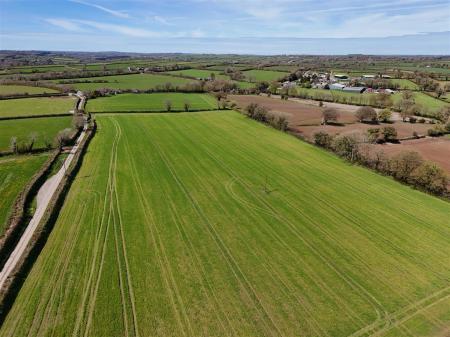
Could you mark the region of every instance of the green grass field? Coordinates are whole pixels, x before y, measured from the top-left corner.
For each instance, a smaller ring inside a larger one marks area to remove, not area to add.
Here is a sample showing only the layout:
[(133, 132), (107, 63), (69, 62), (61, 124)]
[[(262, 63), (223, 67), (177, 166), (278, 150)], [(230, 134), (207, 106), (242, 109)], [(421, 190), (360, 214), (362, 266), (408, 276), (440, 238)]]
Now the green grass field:
[(30, 116), (56, 114), (66, 114), (75, 108), (76, 99), (73, 97), (64, 96), (62, 97), (48, 97), (30, 98), (16, 99), (0, 100), (0, 117), (15, 117)]
[(244, 74), (250, 82), (257, 82), (268, 81), (266, 82), (276, 81), (284, 77), (290, 73), (288, 72), (277, 71), (267, 70), (250, 70), (248, 71), (244, 71)]
[(1, 197), (0, 206), (0, 236), (4, 233), (6, 221), (9, 217), (12, 206), (17, 197), (31, 178), (40, 168), (48, 157), (47, 153), (36, 155), (30, 155), (12, 156), (0, 157), (0, 193)]
[(17, 137), (18, 141), (27, 140), (30, 135), (34, 133), (37, 134), (37, 141), (34, 148), (41, 148), (45, 147), (45, 142), (48, 141), (52, 142), (59, 131), (71, 127), (72, 116), (63, 116), (61, 117), (45, 117), (25, 119), (0, 120), (0, 151), (8, 151), (9, 149), (10, 141), (12, 137)]
[(191, 69), (187, 69), (185, 70), (179, 70), (167, 72), (167, 73), (180, 76), (185, 76), (202, 79), (206, 79), (211, 77), (211, 74), (215, 74), (214, 75), (216, 79), (220, 79), (229, 80), (229, 76), (221, 74), (221, 73), (222, 72), (213, 70)]
[(414, 90), (419, 90), (419, 88), (417, 84), (407, 79), (389, 79), (389, 81), (400, 86), (399, 89)]
[(52, 93), (56, 93), (59, 92), (53, 89), (46, 88), (33, 86), (17, 85), (0, 85), (0, 95), (5, 95), (5, 96), (9, 95), (34, 94)]
[[(102, 77), (79, 78), (71, 80), (86, 80), (92, 83), (77, 83), (69, 84), (78, 90), (91, 90), (103, 88), (120, 89), (135, 89), (142, 90), (154, 88), (159, 85), (164, 85), (171, 82), (173, 86), (177, 86), (186, 84), (192, 82), (192, 80), (188, 79), (165, 75), (143, 74), (133, 74), (129, 75), (106, 76)], [(107, 81), (107, 83), (96, 83), (92, 81), (97, 81), (102, 80)], [(62, 80), (54, 80), (53, 83), (60, 83)]]
[(333, 155), (232, 112), (208, 112), (184, 114), (97, 115), (99, 129), (91, 144), (50, 237), (27, 278), (0, 331), (0, 336), (290, 336), (435, 336), (444, 335), (450, 323), (450, 204), (407, 187), (365, 169), (347, 164)]
[(122, 94), (109, 97), (104, 97), (88, 100), (86, 110), (90, 112), (110, 112), (143, 111), (153, 112), (156, 111), (162, 112), (166, 111), (166, 101), (170, 101), (172, 104), (172, 111), (184, 111), (184, 103), (189, 102), (190, 106), (190, 110), (208, 110), (217, 109), (217, 100), (210, 95), (206, 94), (163, 93), (155, 93), (151, 94)]

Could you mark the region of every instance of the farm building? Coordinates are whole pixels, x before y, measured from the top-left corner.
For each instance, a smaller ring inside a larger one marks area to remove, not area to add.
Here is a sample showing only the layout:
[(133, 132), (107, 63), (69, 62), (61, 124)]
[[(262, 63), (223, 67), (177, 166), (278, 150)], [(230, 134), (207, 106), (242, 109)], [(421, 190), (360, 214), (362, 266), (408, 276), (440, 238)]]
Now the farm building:
[(362, 93), (368, 88), (364, 87), (344, 87), (342, 90), (344, 91), (358, 93)]
[(363, 75), (362, 78), (367, 79), (373, 79), (377, 76), (373, 75), (371, 75), (365, 74), (367, 75)]
[(337, 79), (342, 80), (347, 80), (348, 78), (348, 76), (343, 74), (336, 74), (333, 76)]
[(330, 84), (329, 87), (330, 90), (343, 90), (345, 87), (345, 85), (338, 83), (332, 83), (334, 84)]

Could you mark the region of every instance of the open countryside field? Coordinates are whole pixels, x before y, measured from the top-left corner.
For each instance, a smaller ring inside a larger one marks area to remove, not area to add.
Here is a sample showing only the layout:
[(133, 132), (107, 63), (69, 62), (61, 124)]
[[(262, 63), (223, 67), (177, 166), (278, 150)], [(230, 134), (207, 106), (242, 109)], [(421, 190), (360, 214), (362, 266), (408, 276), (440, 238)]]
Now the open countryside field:
[[(78, 78), (64, 81), (86, 81), (90, 83), (72, 83), (71, 86), (78, 90), (93, 90), (102, 88), (121, 89), (134, 89), (143, 90), (150, 89), (170, 83), (174, 86), (184, 85), (193, 81), (194, 80), (165, 75), (143, 74), (133, 74), (129, 75), (104, 76), (102, 77)], [(61, 80), (53, 80), (54, 83), (61, 83)], [(95, 82), (96, 81), (106, 81), (101, 83)]]
[(121, 94), (108, 97), (104, 97), (88, 100), (86, 110), (90, 112), (116, 112), (139, 111), (146, 111), (151, 112), (157, 111), (161, 112), (166, 111), (166, 102), (170, 101), (172, 105), (172, 111), (185, 111), (184, 105), (187, 101), (190, 106), (189, 110), (208, 110), (217, 109), (217, 101), (213, 96), (206, 94), (163, 93), (153, 93), (151, 94)]
[(75, 108), (76, 98), (74, 97), (62, 96), (64, 97), (48, 97), (28, 98), (16, 99), (0, 100), (0, 118), (5, 117), (19, 117), (30, 116), (45, 115), (66, 114)]
[(389, 79), (389, 81), (395, 84), (398, 84), (400, 89), (413, 90), (419, 90), (419, 88), (417, 84), (407, 79)]
[(249, 82), (257, 82), (268, 81), (266, 82), (276, 81), (290, 74), (289, 73), (289, 72), (276, 71), (268, 70), (249, 70), (243, 72)]
[(220, 71), (211, 70), (193, 69), (188, 69), (184, 70), (179, 70), (167, 72), (167, 73), (180, 76), (184, 76), (196, 78), (201, 79), (206, 79), (211, 77), (211, 74), (215, 74), (214, 75), (216, 79), (220, 79), (229, 80), (229, 76), (223, 74), (222, 75)]
[(37, 139), (34, 148), (44, 148), (46, 142), (54, 143), (52, 142), (60, 130), (71, 127), (72, 116), (62, 116), (60, 117), (44, 117), (25, 119), (0, 120), (0, 151), (8, 151), (10, 143), (12, 137), (17, 137), (18, 142), (28, 140), (29, 136), (33, 134), (37, 134)]
[(99, 131), (93, 140), (48, 241), (26, 280), (0, 331), (0, 336), (237, 336), (364, 336), (370, 334), (381, 336), (444, 336), (450, 323), (450, 234), (449, 203), (411, 189), (360, 167), (350, 166), (332, 155), (232, 112), (97, 116)]
[(6, 221), (10, 214), (12, 206), (17, 197), (31, 178), (40, 168), (48, 157), (47, 153), (37, 155), (11, 156), (0, 157), (0, 193), (1, 197), (0, 204), (0, 236), (3, 235), (5, 228)]
[(9, 95), (16, 95), (27, 94), (34, 95), (32, 94), (54, 93), (59, 92), (53, 89), (46, 88), (33, 86), (19, 85), (0, 85), (0, 95), (8, 96)]

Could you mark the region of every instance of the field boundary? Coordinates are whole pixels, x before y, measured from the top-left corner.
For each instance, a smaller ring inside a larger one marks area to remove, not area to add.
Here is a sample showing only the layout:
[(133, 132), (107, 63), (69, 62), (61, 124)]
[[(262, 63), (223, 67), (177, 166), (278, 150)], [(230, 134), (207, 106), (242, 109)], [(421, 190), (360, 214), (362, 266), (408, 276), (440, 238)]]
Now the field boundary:
[(26, 95), (22, 94), (16, 95), (10, 95), (6, 96), (0, 95), (0, 100), (6, 100), (19, 99), (30, 98), (49, 97), (55, 97), (68, 96), (67, 93), (45, 93), (41, 94), (30, 94)]
[(26, 212), (26, 208), (43, 183), (53, 164), (60, 153), (59, 149), (53, 151), (53, 153), (47, 160), (40, 169), (31, 179), (17, 197), (12, 207), (12, 212), (6, 222), (5, 231), (0, 238), (0, 269), (2, 268), (5, 262), (18, 240), (28, 217)]
[(12, 116), (0, 117), (0, 121), (7, 120), (24, 119), (37, 118), (56, 117), (66, 117), (74, 115), (71, 113), (62, 113), (60, 114), (43, 114), (39, 115), (21, 116)]
[(163, 110), (135, 110), (113, 111), (88, 111), (89, 113), (96, 114), (122, 114), (131, 113), (129, 114), (136, 113), (184, 113), (209, 111), (230, 110), (229, 108), (221, 109), (213, 108), (215, 109), (190, 109), (187, 111), (183, 109), (172, 109), (171, 111)]
[(49, 204), (43, 215), (41, 220), (23, 254), (9, 277), (0, 291), (0, 325), (2, 324), (8, 313), (21, 287), (44, 245), (57, 219), (71, 185), (81, 166), (85, 154), (89, 144), (95, 134), (97, 126), (94, 120), (93, 126), (87, 129), (86, 137), (82, 140), (70, 166), (67, 168), (66, 173), (51, 199)]

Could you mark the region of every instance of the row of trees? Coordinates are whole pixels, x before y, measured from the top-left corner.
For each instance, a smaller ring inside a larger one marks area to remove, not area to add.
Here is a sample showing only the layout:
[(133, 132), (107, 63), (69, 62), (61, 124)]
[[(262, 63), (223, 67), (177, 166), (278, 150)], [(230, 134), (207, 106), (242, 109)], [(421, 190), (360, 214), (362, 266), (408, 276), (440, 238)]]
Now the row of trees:
[(37, 149), (35, 147), (39, 141), (41, 136), (43, 147), (41, 148), (48, 150), (56, 147), (61, 148), (64, 146), (70, 145), (74, 140), (77, 132), (81, 131), (84, 125), (84, 118), (82, 114), (75, 114), (72, 120), (72, 128), (68, 128), (60, 130), (53, 140), (48, 135), (44, 135), (40, 136), (37, 132), (31, 132), (28, 136), (24, 137), (11, 137), (10, 142), (9, 149), (11, 153), (16, 154), (30, 153)]
[(383, 174), (391, 176), (400, 181), (414, 186), (418, 188), (440, 196), (448, 196), (450, 191), (448, 189), (449, 179), (441, 168), (434, 164), (426, 161), (416, 152), (402, 152), (390, 158), (382, 151), (372, 151), (364, 147), (357, 137), (353, 135), (332, 136), (324, 132), (319, 132), (314, 135), (314, 141), (316, 145), (332, 151), (341, 157), (351, 162), (360, 164), (375, 170)]
[(246, 115), (250, 118), (260, 122), (265, 123), (279, 130), (284, 131), (288, 130), (288, 120), (287, 116), (281, 113), (275, 112), (270, 112), (267, 108), (260, 105), (256, 103), (250, 103), (244, 110)]

